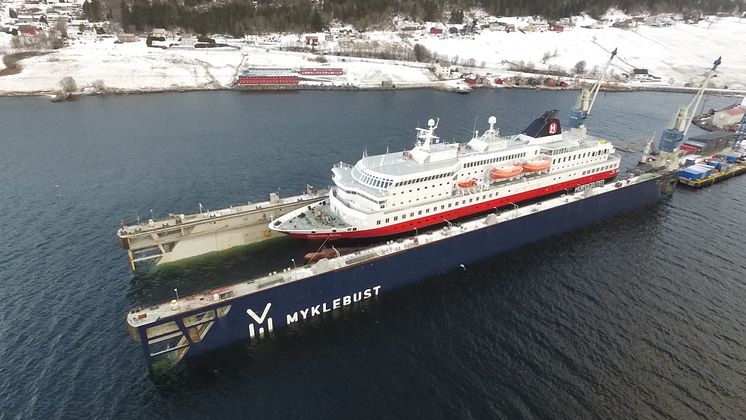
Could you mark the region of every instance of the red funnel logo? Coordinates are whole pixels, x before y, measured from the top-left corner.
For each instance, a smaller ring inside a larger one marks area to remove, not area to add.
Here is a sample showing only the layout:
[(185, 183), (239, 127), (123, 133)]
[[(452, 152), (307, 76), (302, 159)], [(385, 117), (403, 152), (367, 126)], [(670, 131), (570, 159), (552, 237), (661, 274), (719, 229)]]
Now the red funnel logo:
[(548, 130), (548, 134), (553, 135), (557, 133), (558, 129), (558, 125), (556, 121), (552, 121), (549, 126)]

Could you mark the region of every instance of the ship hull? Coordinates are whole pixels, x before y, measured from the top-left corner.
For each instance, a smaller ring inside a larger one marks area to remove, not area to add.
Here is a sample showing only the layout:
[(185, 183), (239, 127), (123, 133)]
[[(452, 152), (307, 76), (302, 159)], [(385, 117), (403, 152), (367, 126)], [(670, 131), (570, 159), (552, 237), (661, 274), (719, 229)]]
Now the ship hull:
[[(618, 175), (618, 169), (599, 173), (551, 185), (545, 187), (495, 199), (490, 201), (482, 202), (475, 205), (434, 214), (400, 223), (386, 226), (380, 228), (353, 230), (352, 228), (330, 232), (306, 232), (288, 231), (282, 232), (294, 238), (309, 240), (322, 240), (361, 239), (392, 236), (440, 224), (489, 211), (514, 204), (519, 204), (526, 201), (565, 191), (569, 191), (575, 187), (599, 181), (611, 180)], [(465, 195), (464, 199), (470, 199), (469, 195)], [(433, 203), (437, 208), (438, 202)]]
[[(190, 312), (175, 312), (173, 317), (162, 317), (154, 322), (135, 327), (130, 324), (131, 332), (140, 341), (151, 371), (154, 363), (174, 365), (181, 361), (239, 341), (256, 340), (288, 327), (299, 327), (310, 319), (319, 318), (345, 307), (350, 308), (394, 289), (469, 265), (483, 259), (626, 212), (653, 204), (672, 191), (675, 180), (672, 175), (663, 175), (569, 203), (437, 241), (424, 244), (415, 248), (384, 255), (349, 267), (312, 276), (300, 281), (265, 288), (248, 295), (217, 302)], [(155, 349), (148, 346), (148, 328), (175, 322), (188, 338), (189, 317), (198, 317), (208, 310), (216, 310), (220, 314), (201, 337), (192, 337), (180, 352), (167, 352), (154, 357)]]

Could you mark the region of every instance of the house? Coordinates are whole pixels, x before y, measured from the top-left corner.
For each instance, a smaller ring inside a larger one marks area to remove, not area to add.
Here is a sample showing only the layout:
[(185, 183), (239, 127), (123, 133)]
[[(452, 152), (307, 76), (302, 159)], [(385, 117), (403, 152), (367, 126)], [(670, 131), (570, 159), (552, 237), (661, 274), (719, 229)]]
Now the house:
[(299, 71), (300, 75), (305, 75), (340, 76), (344, 74), (344, 70), (342, 68), (328, 67), (301, 67)]
[(444, 32), (442, 28), (431, 27), (429, 31), (430, 34), (435, 35), (442, 35), (443, 33)]
[(515, 32), (516, 30), (516, 28), (514, 24), (506, 24), (505, 27), (505, 31), (509, 33), (511, 32)]
[(168, 35), (166, 29), (162, 28), (153, 28), (150, 34), (151, 37), (162, 38), (166, 39)]
[(438, 63), (435, 68), (435, 75), (441, 79), (448, 79), (452, 77), (452, 73), (457, 70), (455, 70), (450, 66), (442, 66)]
[(559, 33), (564, 31), (564, 27), (561, 25), (554, 25), (551, 27), (551, 31)]
[(20, 25), (18, 28), (18, 32), (19, 36), (28, 37), (34, 37), (38, 35), (38, 32), (36, 27), (29, 25)]
[(727, 128), (731, 127), (740, 122), (746, 112), (745, 108), (739, 107), (732, 108), (715, 112), (713, 119), (713, 124), (720, 128)]
[(626, 75), (633, 80), (638, 81), (647, 81), (660, 80), (660, 77), (652, 76), (654, 75), (649, 74), (648, 70), (646, 69), (635, 68), (632, 73)]
[(239, 78), (238, 85), (298, 85), (299, 81), (298, 75), (289, 73), (281, 74), (271, 73), (273, 74), (259, 74), (243, 73)]
[(121, 34), (117, 35), (117, 42), (120, 43), (138, 42), (139, 40), (138, 36), (134, 34)]
[(308, 45), (315, 46), (319, 44), (319, 41), (318, 36), (314, 35), (306, 35), (305, 38), (305, 44)]

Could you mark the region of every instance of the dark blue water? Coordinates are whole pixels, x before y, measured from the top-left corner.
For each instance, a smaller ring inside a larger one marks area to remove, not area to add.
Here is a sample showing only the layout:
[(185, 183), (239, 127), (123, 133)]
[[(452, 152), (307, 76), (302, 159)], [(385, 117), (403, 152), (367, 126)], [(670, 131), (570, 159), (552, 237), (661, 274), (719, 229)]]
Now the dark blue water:
[[(36, 418), (741, 418), (746, 412), (746, 252), (743, 246), (746, 178), (737, 178), (701, 191), (681, 190), (661, 204), (579, 230), (383, 296), (377, 301), (254, 346), (242, 343), (191, 363), (157, 384), (148, 377), (139, 346), (130, 340), (123, 318), (130, 307), (171, 296), (173, 286), (186, 293), (280, 267), (305, 251), (305, 244), (283, 239), (133, 277), (113, 235), (121, 219), (197, 210), (198, 201), (211, 208), (264, 199), (269, 192), (299, 193), (306, 184), (327, 185), (333, 162), (355, 162), (366, 148), (370, 154), (412, 146), (415, 126), (439, 115), (442, 138), (464, 140), (473, 129), (485, 130), (487, 116), (495, 114), (504, 133), (515, 133), (548, 108), (570, 109), (576, 93), (500, 90), (461, 96), (432, 91), (392, 92), (305, 92), (290, 94), (197, 93), (86, 98), (62, 105), (35, 98), (3, 98), (0, 108), (0, 419)], [(593, 133), (613, 141), (637, 144), (666, 126), (679, 104), (690, 101), (686, 94), (626, 93), (601, 95), (589, 124)], [(625, 154), (626, 166), (638, 157)]]

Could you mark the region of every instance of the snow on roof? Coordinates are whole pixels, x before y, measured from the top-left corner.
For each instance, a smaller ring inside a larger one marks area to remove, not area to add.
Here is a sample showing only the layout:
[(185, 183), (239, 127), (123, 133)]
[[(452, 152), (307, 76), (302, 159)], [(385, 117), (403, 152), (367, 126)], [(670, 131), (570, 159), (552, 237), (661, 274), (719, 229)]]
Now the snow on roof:
[(732, 116), (736, 116), (741, 115), (745, 113), (744, 109), (740, 107), (736, 107), (730, 109), (724, 110), (725, 113)]

